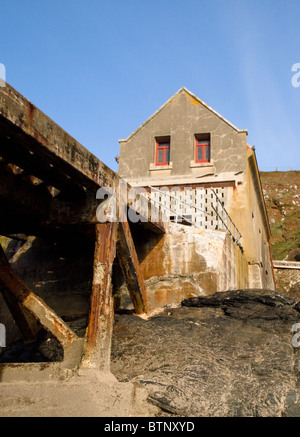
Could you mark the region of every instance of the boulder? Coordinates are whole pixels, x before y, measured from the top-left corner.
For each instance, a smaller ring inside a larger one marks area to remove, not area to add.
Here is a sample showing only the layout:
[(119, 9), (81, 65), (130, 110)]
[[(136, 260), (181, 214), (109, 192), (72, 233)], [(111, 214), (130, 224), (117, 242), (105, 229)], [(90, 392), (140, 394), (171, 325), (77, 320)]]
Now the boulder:
[(300, 416), (300, 348), (292, 346), (293, 325), (300, 322), (300, 304), (292, 298), (267, 290), (234, 290), (217, 293), (211, 296), (186, 299), (176, 308), (164, 308), (160, 313), (146, 319), (130, 314), (116, 314), (112, 346), (112, 361), (111, 370), (118, 380), (138, 383), (148, 390), (148, 402), (160, 408), (161, 416), (208, 417), (242, 416), (259, 417)]

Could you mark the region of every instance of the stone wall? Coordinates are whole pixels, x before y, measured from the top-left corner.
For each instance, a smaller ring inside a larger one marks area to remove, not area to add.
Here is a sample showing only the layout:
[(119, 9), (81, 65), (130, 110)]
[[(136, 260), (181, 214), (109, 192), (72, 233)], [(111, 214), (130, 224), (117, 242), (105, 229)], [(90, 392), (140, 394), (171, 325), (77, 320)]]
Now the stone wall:
[(300, 262), (284, 261), (273, 261), (275, 275), (276, 279), (277, 291), (281, 293), (287, 294), (297, 299), (300, 299)]

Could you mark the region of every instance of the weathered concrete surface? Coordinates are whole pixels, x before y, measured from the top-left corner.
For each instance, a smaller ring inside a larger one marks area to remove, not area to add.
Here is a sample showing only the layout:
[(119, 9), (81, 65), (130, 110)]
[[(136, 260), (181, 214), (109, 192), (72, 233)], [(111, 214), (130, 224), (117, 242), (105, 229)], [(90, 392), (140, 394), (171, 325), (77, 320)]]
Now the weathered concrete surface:
[[(135, 186), (163, 188), (164, 186), (171, 187), (190, 187), (194, 191), (205, 186), (218, 187), (224, 189), (224, 205), (235, 225), (243, 237), (242, 242), (245, 257), (249, 263), (254, 263), (259, 267), (251, 268), (249, 286), (253, 288), (258, 287), (274, 290), (275, 286), (269, 244), (270, 232), (266, 208), (264, 200), (254, 148), (247, 146), (247, 131), (238, 129), (213, 110), (196, 96), (183, 87), (126, 139), (120, 141), (119, 175)], [(155, 165), (156, 149), (156, 138), (170, 136), (170, 161), (168, 166)], [(210, 157), (209, 162), (195, 162), (196, 144), (195, 138), (200, 134), (210, 135)], [(212, 283), (211, 292), (216, 291)]]
[(72, 375), (64, 381), (56, 380), (40, 382), (27, 382), (21, 381), (17, 382), (1, 383), (0, 398), (0, 417), (112, 417), (151, 416), (158, 413), (159, 409), (151, 405), (146, 401), (147, 393), (143, 388), (136, 384), (118, 382), (113, 375), (88, 370)]
[(127, 286), (136, 314), (142, 314), (148, 311), (147, 297), (145, 284), (143, 275), (135, 248), (128, 222), (123, 223), (119, 223), (118, 232), (118, 237), (117, 250), (119, 262)]
[[(170, 99), (139, 128), (125, 140), (120, 140), (119, 174), (125, 178), (137, 178), (156, 174), (168, 176), (168, 170), (155, 169), (155, 136), (171, 135), (170, 160), (172, 164), (172, 174), (180, 175), (189, 174), (193, 172), (200, 174), (204, 172), (213, 171), (217, 173), (224, 171), (238, 171), (246, 168), (246, 154), (247, 136), (245, 131), (239, 130), (209, 107), (185, 88), (182, 88)], [(205, 169), (201, 164), (195, 167), (195, 139), (194, 134), (211, 133), (212, 154), (210, 163), (205, 163)]]
[(166, 414), (185, 416), (253, 416), (273, 417), (286, 416), (300, 416), (300, 351), (292, 347), (292, 326), (300, 321), (299, 304), (289, 297), (265, 290), (249, 290), (247, 291), (231, 291), (210, 296), (187, 299), (179, 308), (170, 308), (146, 321), (136, 316), (120, 314), (116, 316), (112, 348), (112, 371), (119, 380), (137, 382), (146, 387), (149, 393), (149, 401), (163, 409)]
[[(141, 266), (141, 270), (145, 281), (149, 306), (149, 310), (173, 303), (180, 303), (183, 298), (211, 294), (217, 291), (247, 287), (248, 268), (247, 263), (240, 250), (225, 231), (204, 230), (191, 226), (170, 223), (165, 226), (166, 232), (164, 236), (154, 236), (146, 240), (143, 234), (135, 236), (136, 247)], [(119, 287), (119, 295), (121, 295), (121, 307), (132, 308), (125, 285)]]

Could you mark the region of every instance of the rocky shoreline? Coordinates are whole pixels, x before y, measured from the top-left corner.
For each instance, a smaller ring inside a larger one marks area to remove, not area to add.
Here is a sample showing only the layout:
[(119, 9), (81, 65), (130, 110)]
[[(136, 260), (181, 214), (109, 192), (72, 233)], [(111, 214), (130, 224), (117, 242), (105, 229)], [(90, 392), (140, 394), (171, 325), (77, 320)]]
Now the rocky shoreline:
[(193, 417), (231, 417), (267, 417), (300, 416), (300, 350), (292, 346), (292, 326), (300, 321), (300, 304), (291, 297), (267, 290), (237, 290), (214, 294), (213, 296), (185, 299), (178, 308), (167, 308), (161, 313), (146, 320), (130, 314), (116, 314), (112, 348), (112, 372), (121, 381), (128, 381), (140, 384), (148, 390), (148, 401), (161, 409), (163, 415)]

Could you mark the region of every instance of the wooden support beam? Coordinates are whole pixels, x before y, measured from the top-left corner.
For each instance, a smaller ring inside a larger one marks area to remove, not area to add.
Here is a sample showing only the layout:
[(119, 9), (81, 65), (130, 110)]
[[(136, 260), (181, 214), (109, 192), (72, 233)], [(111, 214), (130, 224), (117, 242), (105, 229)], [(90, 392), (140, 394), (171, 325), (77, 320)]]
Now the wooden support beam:
[(39, 297), (32, 292), (29, 288), (17, 275), (12, 269), (1, 246), (0, 247), (0, 288), (11, 294), (17, 302), (34, 316), (44, 328), (51, 332), (56, 339), (60, 342), (64, 350), (64, 360), (62, 365), (71, 368), (76, 366), (80, 362), (82, 347), (82, 341), (54, 311)]
[(87, 328), (84, 346), (84, 353), (82, 363), (82, 367), (94, 368), (109, 372), (110, 366), (111, 343), (114, 313), (113, 309), (112, 286), (111, 280), (113, 263), (116, 254), (117, 224), (108, 222), (95, 225), (95, 233), (96, 231), (93, 273), (93, 281), (88, 328)]
[(80, 225), (87, 225), (96, 222), (96, 210), (100, 203), (95, 197), (94, 193), (87, 193), (84, 199), (80, 199), (77, 201), (69, 202), (58, 197), (53, 197), (50, 193), (48, 188), (45, 184), (35, 185), (25, 180), (23, 174), (16, 175), (6, 172), (0, 166), (0, 201), (1, 205), (0, 216), (0, 233), (6, 228), (11, 228), (11, 233), (27, 233), (27, 230), (33, 234), (41, 230), (40, 228), (49, 229), (57, 226)]
[[(20, 212), (28, 213), (32, 216), (36, 216), (41, 220), (49, 214), (52, 197), (44, 184), (36, 185), (26, 183), (22, 175), (16, 175), (5, 173), (4, 171), (0, 171), (0, 198), (1, 202), (6, 201), (11, 203), (13, 207), (18, 208)], [(9, 211), (3, 210), (2, 204), (1, 207), (1, 217), (2, 217), (11, 212)]]
[(0, 291), (2, 294), (6, 304), (9, 309), (12, 316), (16, 323), (23, 338), (25, 343), (35, 341), (39, 330), (38, 325), (34, 317), (25, 307), (21, 305), (12, 293), (1, 283), (0, 286)]
[[(60, 192), (59, 197), (66, 200), (65, 196), (77, 204), (80, 198), (84, 200), (88, 190), (95, 195), (97, 190), (101, 187), (110, 187), (118, 194), (119, 186), (125, 184), (126, 193), (132, 188), (113, 171), (86, 149), (23, 96), (6, 83), (6, 87), (0, 87), (0, 157), (2, 153), (5, 160), (11, 161), (30, 175), (34, 175), (44, 181), (46, 185), (56, 187)], [(164, 228), (160, 214), (158, 219), (152, 221), (150, 203), (149, 199), (148, 211), (145, 217), (146, 221), (143, 226), (149, 227), (155, 232), (164, 233)]]
[(23, 146), (34, 153), (37, 152), (46, 162), (51, 156), (51, 162), (55, 163), (62, 173), (70, 175), (72, 180), (94, 191), (101, 186), (115, 186), (115, 182), (118, 178), (117, 174), (114, 172), (92, 154), (36, 107), (23, 96), (10, 86), (7, 83), (5, 87), (0, 87), (0, 131), (9, 137), (13, 137), (19, 134), (18, 141)]
[(0, 138), (0, 142), (1, 146), (0, 151), (1, 156), (10, 163), (16, 164), (20, 168), (24, 170), (27, 174), (35, 176), (39, 178), (47, 185), (54, 186), (67, 195), (68, 198), (78, 200), (84, 198), (85, 192), (82, 187), (66, 175), (60, 169), (53, 165), (49, 159), (47, 160), (43, 159), (36, 153), (31, 152), (22, 147), (18, 144), (18, 140), (13, 137), (9, 137), (9, 139), (3, 134)]
[(119, 223), (118, 234), (117, 253), (119, 261), (127, 286), (135, 311), (138, 314), (146, 313), (148, 310), (148, 305), (145, 285), (134, 243), (128, 222), (122, 222), (124, 223)]

